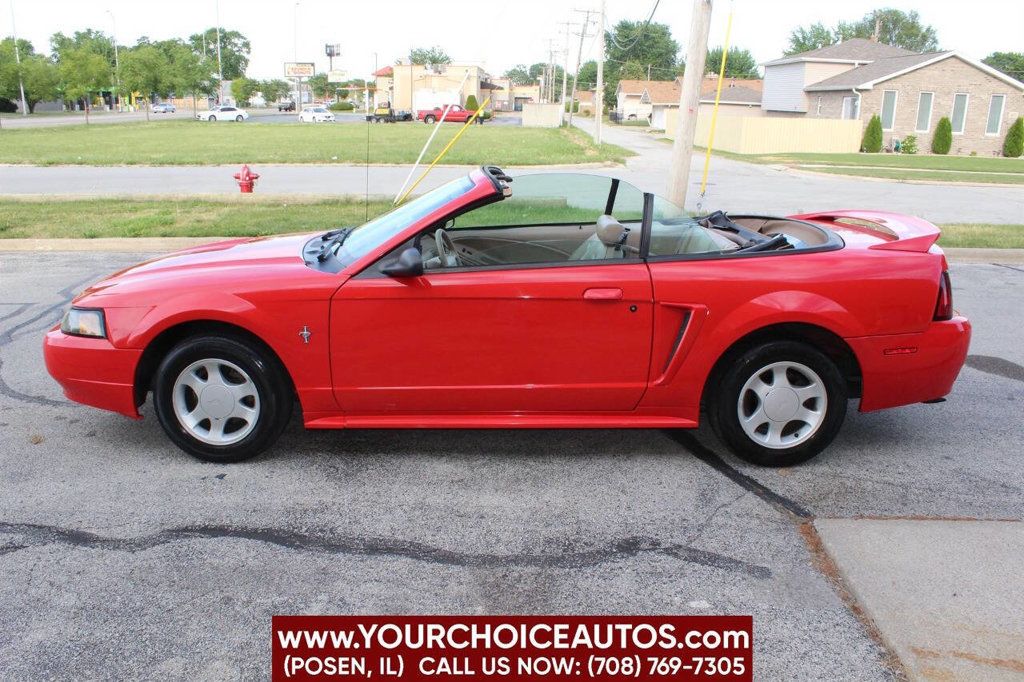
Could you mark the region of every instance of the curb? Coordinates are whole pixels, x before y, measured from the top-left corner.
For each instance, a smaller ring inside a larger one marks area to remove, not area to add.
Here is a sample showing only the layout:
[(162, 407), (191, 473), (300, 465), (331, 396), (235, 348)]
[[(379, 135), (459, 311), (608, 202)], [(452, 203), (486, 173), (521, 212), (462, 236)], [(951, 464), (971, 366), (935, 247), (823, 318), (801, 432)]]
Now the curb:
[[(116, 252), (120, 253), (147, 252), (169, 252), (238, 237), (214, 237), (156, 237), (72, 239), (18, 238), (0, 239), (0, 252)], [(955, 263), (991, 263), (1024, 264), (1024, 249), (968, 248), (943, 248), (948, 260)]]

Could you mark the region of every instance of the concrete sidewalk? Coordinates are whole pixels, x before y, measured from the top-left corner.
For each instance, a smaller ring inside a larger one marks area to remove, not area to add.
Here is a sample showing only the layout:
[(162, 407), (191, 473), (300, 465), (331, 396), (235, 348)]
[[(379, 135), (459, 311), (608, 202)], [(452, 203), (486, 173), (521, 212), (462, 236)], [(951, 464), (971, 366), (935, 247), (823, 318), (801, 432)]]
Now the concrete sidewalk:
[(887, 645), (897, 654), (912, 679), (1005, 681), (1024, 679), (1024, 586), (1021, 579), (1021, 566), (1024, 561), (1024, 523), (1017, 521), (818, 519), (814, 525), (854, 597), (879, 630)]

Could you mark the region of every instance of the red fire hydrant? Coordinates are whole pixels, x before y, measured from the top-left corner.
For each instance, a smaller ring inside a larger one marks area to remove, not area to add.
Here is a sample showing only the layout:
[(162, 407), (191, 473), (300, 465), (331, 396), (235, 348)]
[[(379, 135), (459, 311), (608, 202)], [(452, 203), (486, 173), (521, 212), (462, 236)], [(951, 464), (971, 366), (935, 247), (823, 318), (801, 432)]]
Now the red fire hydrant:
[(234, 177), (238, 183), (241, 193), (252, 193), (255, 185), (255, 181), (260, 177), (260, 175), (251, 171), (247, 165), (243, 165), (239, 173), (234, 174)]

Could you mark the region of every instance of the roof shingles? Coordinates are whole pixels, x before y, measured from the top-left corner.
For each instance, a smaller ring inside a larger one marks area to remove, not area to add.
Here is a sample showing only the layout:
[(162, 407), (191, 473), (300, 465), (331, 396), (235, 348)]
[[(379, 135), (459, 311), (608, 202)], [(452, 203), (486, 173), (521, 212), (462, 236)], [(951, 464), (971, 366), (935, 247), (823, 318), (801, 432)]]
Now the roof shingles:
[(804, 52), (783, 57), (764, 64), (767, 66), (801, 60), (817, 61), (822, 60), (835, 60), (869, 62), (885, 58), (915, 55), (914, 51), (861, 38), (853, 38), (843, 42)]

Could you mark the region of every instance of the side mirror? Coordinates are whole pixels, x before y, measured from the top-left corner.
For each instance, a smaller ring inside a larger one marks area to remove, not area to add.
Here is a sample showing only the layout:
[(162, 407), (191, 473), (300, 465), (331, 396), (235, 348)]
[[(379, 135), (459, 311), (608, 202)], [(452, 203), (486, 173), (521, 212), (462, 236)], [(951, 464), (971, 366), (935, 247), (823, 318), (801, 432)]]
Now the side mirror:
[(390, 277), (417, 277), (423, 275), (424, 271), (422, 255), (418, 249), (410, 247), (401, 252), (399, 256), (382, 265), (381, 272)]

